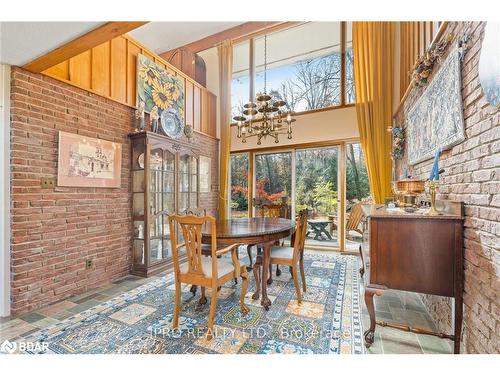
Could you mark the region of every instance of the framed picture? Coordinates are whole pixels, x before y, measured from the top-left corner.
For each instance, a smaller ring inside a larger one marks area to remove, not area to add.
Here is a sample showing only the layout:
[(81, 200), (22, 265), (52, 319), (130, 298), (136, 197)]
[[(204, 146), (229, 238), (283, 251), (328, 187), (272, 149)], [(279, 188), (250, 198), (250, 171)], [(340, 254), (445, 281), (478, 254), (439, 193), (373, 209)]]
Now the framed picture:
[(158, 64), (141, 54), (139, 54), (137, 68), (137, 106), (144, 108), (145, 112), (152, 114), (153, 112), (157, 118), (161, 118), (163, 112), (176, 114), (183, 127), (185, 118), (184, 110), (185, 102), (185, 83), (183, 77), (177, 77), (162, 66)]
[(59, 136), (58, 167), (58, 186), (87, 187), (100, 187), (115, 188), (121, 186), (121, 164), (122, 144), (108, 141), (60, 131)]
[(201, 193), (205, 193), (210, 192), (211, 172), (211, 158), (209, 158), (204, 156), (200, 156), (199, 160), (200, 164), (199, 169), (199, 177), (200, 191)]

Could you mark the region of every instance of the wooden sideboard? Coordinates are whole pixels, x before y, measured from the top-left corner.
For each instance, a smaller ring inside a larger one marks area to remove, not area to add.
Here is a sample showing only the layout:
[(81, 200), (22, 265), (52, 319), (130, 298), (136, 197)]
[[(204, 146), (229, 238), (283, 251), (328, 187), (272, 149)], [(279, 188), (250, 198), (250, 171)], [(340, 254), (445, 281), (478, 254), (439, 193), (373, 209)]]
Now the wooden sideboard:
[[(363, 265), (360, 272), (363, 277), (365, 286), (365, 302), (370, 318), (370, 326), (364, 335), (367, 348), (373, 343), (376, 324), (387, 326), (412, 332), (433, 335), (454, 340), (454, 353), (459, 353), (463, 313), (463, 221), (464, 217), (463, 202), (437, 201), (442, 214), (438, 216), (428, 216), (423, 212), (407, 213), (403, 211), (386, 209), (383, 205), (364, 205), (364, 236), (360, 251)], [(386, 289), (392, 289), (450, 297), (454, 297), (454, 334), (436, 333), (424, 329), (380, 321), (376, 321), (373, 297), (382, 295)]]

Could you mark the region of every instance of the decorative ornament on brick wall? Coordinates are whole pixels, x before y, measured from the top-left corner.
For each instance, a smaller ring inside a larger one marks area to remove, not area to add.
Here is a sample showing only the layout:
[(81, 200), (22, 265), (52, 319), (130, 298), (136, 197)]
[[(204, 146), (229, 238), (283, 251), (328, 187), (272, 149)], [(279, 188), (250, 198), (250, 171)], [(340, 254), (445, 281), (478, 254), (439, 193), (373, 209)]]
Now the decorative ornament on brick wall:
[(441, 57), (445, 52), (449, 44), (453, 38), (453, 34), (449, 33), (445, 38), (438, 42), (431, 45), (428, 49), (423, 55), (418, 57), (414, 65), (411, 77), (414, 85), (418, 87), (422, 87), (427, 85), (429, 76), (430, 76), (436, 63), (440, 62)]
[(405, 131), (403, 127), (399, 126), (389, 127), (387, 130), (391, 132), (392, 138), (392, 149), (391, 156), (393, 160), (399, 160), (403, 158), (404, 152), (404, 147), (406, 138), (405, 137)]

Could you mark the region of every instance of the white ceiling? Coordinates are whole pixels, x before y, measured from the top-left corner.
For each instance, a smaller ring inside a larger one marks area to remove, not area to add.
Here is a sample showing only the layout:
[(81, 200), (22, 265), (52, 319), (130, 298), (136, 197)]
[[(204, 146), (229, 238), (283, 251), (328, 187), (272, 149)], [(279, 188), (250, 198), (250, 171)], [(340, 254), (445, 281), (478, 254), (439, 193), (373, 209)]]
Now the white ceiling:
[(245, 22), (150, 22), (128, 33), (132, 37), (148, 48), (158, 54), (193, 42), (208, 36), (244, 23)]
[(0, 22), (0, 63), (15, 65), (21, 66), (63, 45), (103, 24), (105, 22)]

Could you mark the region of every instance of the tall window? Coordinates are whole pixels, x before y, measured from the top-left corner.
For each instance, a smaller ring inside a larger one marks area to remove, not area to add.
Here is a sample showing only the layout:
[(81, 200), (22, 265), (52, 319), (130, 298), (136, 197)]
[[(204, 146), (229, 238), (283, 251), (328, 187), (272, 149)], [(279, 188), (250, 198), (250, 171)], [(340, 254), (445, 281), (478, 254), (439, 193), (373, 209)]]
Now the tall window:
[(231, 154), (230, 165), (231, 187), (231, 218), (237, 218), (248, 217), (248, 189), (249, 167), (249, 153)]
[(255, 93), (264, 92), (264, 54), (267, 53), (267, 73), (266, 92), (286, 101), (293, 113), (354, 103), (354, 97), (352, 57), (352, 23), (334, 22), (308, 22), (301, 25), (267, 34), (267, 51), (264, 50), (264, 35), (254, 39), (255, 76), (250, 78), (250, 43), (246, 42), (236, 45), (234, 51), (232, 94), (233, 115), (240, 115), (241, 105), (249, 100), (250, 81), (254, 83)]

